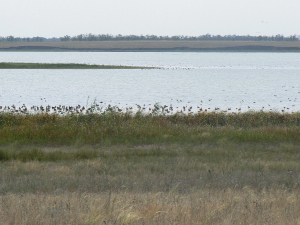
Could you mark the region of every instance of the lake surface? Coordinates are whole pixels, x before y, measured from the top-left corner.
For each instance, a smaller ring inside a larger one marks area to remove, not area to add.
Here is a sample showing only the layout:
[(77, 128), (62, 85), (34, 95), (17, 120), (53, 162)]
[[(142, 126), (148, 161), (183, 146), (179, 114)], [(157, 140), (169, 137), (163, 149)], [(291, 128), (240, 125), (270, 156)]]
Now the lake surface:
[(163, 67), (165, 69), (123, 70), (11, 70), (4, 69), (0, 70), (0, 106), (23, 105), (30, 106), (49, 105), (53, 106), (64, 105), (76, 106), (77, 104), (88, 106), (94, 102), (115, 105), (125, 108), (130, 106), (134, 107), (138, 104), (148, 106), (157, 103), (180, 109), (184, 106), (191, 107), (195, 110), (201, 107), (212, 111), (216, 109), (234, 111), (262, 110), (266, 111), (273, 110), (291, 112), (300, 110), (300, 53), (193, 53), (185, 52), (179, 53), (161, 52), (31, 52), (0, 52), (0, 62), (28, 62), (51, 63), (76, 63), (122, 65), (147, 66)]

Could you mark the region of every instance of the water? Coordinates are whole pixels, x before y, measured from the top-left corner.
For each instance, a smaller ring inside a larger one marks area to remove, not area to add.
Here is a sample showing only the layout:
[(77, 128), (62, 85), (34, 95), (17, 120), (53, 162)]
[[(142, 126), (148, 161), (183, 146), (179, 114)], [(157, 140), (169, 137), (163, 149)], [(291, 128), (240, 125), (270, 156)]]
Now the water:
[(143, 70), (0, 70), (0, 106), (23, 105), (49, 105), (53, 106), (64, 105), (91, 105), (94, 101), (124, 107), (135, 106), (136, 104), (148, 106), (157, 103), (164, 105), (171, 105), (180, 109), (184, 106), (191, 107), (195, 110), (199, 108), (211, 110), (219, 109), (227, 111), (270, 110), (293, 112), (300, 110), (299, 100), (300, 96), (300, 53), (173, 53), (161, 52), (157, 53), (107, 52), (0, 52), (0, 62), (73, 63), (148, 66), (156, 66), (161, 67), (165, 69)]

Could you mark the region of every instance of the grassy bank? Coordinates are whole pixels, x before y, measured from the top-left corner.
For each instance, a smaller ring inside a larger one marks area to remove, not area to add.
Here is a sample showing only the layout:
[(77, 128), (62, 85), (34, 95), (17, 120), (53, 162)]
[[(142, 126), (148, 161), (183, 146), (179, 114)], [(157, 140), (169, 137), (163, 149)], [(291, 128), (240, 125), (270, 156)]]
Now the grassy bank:
[(0, 221), (6, 221), (2, 224), (236, 224), (296, 224), (300, 222), (300, 162), (300, 113), (253, 112), (241, 113), (202, 112), (190, 114), (182, 114), (166, 115), (161, 107), (149, 113), (120, 112), (116, 109), (110, 108), (102, 112), (68, 113), (63, 114), (40, 111), (34, 113), (0, 112)]
[(174, 52), (183, 51), (239, 51), (243, 52), (247, 51), (278, 52), (300, 52), (300, 42), (296, 42), (270, 41), (271, 42), (263, 41), (70, 41), (68, 42), (0, 42), (0, 51), (176, 51)]
[(149, 67), (133, 66), (129, 66), (109, 65), (93, 65), (85, 64), (65, 63), (52, 63), (54, 64), (46, 63), (18, 63), (4, 62), (0, 62), (0, 69), (152, 69), (155, 67)]

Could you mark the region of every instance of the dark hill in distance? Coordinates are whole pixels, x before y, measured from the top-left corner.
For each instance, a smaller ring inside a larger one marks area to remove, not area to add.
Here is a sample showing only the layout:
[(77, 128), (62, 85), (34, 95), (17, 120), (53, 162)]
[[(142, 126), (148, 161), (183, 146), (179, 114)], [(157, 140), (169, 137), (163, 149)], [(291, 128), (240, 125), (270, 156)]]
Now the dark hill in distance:
[(0, 51), (135, 51), (139, 52), (148, 51), (154, 52), (159, 51), (182, 52), (184, 51), (189, 52), (214, 51), (219, 52), (228, 52), (226, 51), (238, 52), (300, 52), (300, 41), (291, 42), (277, 41), (153, 41), (147, 40), (145, 41), (79, 41), (57, 42), (0, 42)]

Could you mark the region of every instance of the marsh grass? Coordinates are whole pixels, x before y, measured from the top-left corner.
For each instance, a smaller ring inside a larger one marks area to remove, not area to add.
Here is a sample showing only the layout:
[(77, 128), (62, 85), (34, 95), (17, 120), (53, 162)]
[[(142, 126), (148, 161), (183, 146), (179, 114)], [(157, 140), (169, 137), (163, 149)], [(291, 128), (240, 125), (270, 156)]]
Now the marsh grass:
[(237, 113), (207, 112), (201, 112), (190, 114), (176, 113), (172, 115), (167, 115), (162, 112), (152, 111), (151, 113), (135, 112), (120, 112), (112, 107), (107, 110), (99, 113), (95, 112), (77, 113), (67, 113), (63, 115), (56, 113), (39, 112), (35, 113), (24, 113), (0, 112), (0, 144), (7, 144), (17, 142), (24, 144), (71, 144), (79, 141), (83, 144), (101, 144), (105, 145), (118, 144), (140, 144), (163, 143), (210, 143), (225, 140), (236, 143), (243, 142), (266, 142), (270, 143), (285, 142), (298, 142), (300, 138), (300, 113), (255, 112)]
[(65, 63), (52, 63), (54, 64), (46, 63), (25, 63), (5, 62), (0, 62), (0, 69), (152, 69), (155, 67), (151, 67), (131, 66), (109, 65), (95, 65), (85, 64)]

